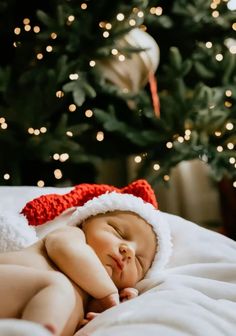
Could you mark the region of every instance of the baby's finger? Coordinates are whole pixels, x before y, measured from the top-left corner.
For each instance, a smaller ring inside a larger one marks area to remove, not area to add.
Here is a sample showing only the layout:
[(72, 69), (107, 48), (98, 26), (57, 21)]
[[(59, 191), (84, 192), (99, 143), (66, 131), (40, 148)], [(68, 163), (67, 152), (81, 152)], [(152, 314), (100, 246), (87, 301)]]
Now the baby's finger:
[(121, 290), (120, 294), (120, 298), (122, 301), (123, 302), (124, 300), (128, 300), (134, 298), (138, 296), (138, 290), (134, 288), (123, 288), (125, 289)]
[(98, 313), (92, 312), (88, 312), (86, 315), (87, 320), (90, 321), (92, 320), (100, 314)]

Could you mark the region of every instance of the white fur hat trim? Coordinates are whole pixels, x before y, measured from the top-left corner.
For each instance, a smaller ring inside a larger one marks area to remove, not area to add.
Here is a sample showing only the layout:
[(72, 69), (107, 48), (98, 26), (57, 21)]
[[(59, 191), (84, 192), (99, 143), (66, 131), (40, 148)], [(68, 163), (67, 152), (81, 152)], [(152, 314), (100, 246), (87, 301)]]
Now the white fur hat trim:
[(116, 210), (133, 212), (137, 214), (151, 225), (157, 237), (157, 250), (151, 267), (144, 277), (147, 278), (154, 278), (167, 264), (172, 251), (172, 247), (170, 231), (168, 223), (164, 221), (162, 213), (151, 204), (143, 201), (143, 199), (130, 194), (125, 194), (112, 192), (110, 193), (103, 194), (90, 200), (83, 205), (76, 208), (69, 221), (68, 225), (77, 225), (92, 216)]

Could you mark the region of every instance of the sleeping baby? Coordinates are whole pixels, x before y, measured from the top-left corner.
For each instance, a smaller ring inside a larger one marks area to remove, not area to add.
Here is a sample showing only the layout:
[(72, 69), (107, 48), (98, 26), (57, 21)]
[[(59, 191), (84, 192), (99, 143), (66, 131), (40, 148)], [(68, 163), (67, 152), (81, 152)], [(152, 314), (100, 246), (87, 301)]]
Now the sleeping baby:
[(168, 261), (169, 255), (170, 238), (167, 224), (163, 223), (159, 215), (159, 211), (150, 203), (144, 201), (140, 195), (111, 192), (93, 198), (81, 206), (71, 209), (68, 224), (49, 233), (33, 245), (16, 252), (9, 252), (0, 254), (0, 318), (17, 318), (31, 321), (41, 324), (53, 335), (72, 336), (76, 330), (93, 318), (99, 313), (137, 295), (137, 291), (133, 288), (141, 279), (151, 277), (153, 273), (163, 268)]

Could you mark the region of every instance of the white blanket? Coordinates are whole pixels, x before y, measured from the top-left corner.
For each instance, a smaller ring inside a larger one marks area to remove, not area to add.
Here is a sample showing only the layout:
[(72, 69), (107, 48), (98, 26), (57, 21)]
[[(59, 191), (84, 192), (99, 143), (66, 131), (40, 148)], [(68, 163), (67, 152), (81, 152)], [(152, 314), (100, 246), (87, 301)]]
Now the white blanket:
[[(173, 253), (166, 269), (153, 280), (143, 280), (137, 286), (142, 294), (137, 298), (110, 309), (106, 311), (75, 334), (78, 336), (87, 335), (98, 336), (141, 336), (145, 335), (154, 336), (184, 336), (188, 335), (205, 336), (236, 336), (236, 242), (229, 239), (219, 234), (205, 229), (193, 223), (173, 215), (162, 213), (165, 220), (170, 226), (173, 245)], [(35, 230), (30, 230), (24, 218), (19, 214), (19, 210), (24, 206), (27, 201), (41, 194), (52, 193), (66, 193), (69, 189), (46, 188), (42, 189), (31, 187), (0, 187), (0, 250), (17, 249), (27, 245), (36, 240), (38, 236), (45, 235), (45, 227), (35, 234)], [(56, 225), (64, 225), (66, 220), (62, 217), (52, 221), (51, 227), (55, 228)], [(17, 236), (13, 235), (17, 227)], [(2, 335), (0, 322), (0, 335)]]

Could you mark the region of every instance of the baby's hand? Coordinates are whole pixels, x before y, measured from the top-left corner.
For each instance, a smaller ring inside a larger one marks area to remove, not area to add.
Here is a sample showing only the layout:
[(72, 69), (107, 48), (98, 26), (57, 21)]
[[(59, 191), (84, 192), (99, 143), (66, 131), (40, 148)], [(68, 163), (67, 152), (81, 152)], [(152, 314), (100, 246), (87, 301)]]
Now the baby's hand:
[(116, 294), (111, 294), (101, 299), (92, 299), (89, 303), (87, 309), (88, 312), (91, 312), (100, 313), (111, 307), (118, 305), (120, 302), (118, 293), (114, 293)]
[(138, 296), (138, 294), (139, 294), (137, 289), (133, 288), (125, 288), (121, 290), (119, 294), (121, 302), (123, 302), (134, 298)]
[[(118, 304), (119, 304), (119, 298), (117, 302), (117, 294), (112, 294), (102, 299), (92, 299), (89, 303), (88, 307), (87, 308), (88, 314), (87, 312), (86, 317), (82, 322), (81, 326), (85, 325), (96, 317), (102, 312), (109, 308)], [(122, 302), (132, 299), (138, 296), (138, 290), (134, 288), (125, 288), (121, 290), (119, 294), (120, 300)]]

